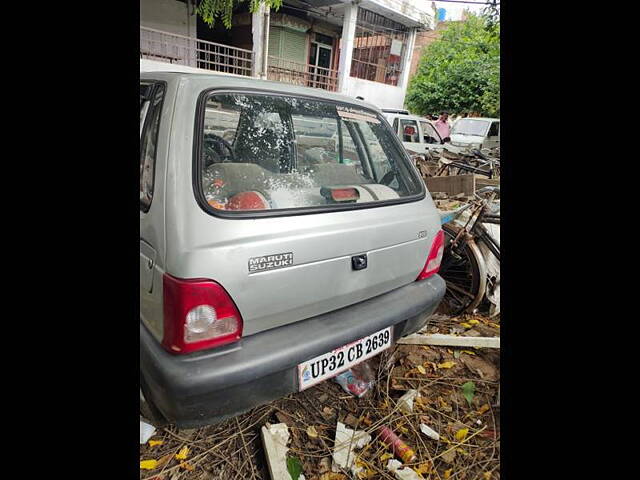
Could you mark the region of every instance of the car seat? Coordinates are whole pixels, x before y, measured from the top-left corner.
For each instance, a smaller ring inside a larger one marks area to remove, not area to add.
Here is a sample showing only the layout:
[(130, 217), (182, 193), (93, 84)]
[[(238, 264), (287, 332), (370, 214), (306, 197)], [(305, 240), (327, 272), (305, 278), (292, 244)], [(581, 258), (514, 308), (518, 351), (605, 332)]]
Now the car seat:
[(328, 163), (321, 163), (307, 168), (308, 173), (314, 180), (315, 184), (320, 186), (335, 185), (368, 184), (371, 181), (357, 172), (355, 166), (335, 163), (327, 164)]

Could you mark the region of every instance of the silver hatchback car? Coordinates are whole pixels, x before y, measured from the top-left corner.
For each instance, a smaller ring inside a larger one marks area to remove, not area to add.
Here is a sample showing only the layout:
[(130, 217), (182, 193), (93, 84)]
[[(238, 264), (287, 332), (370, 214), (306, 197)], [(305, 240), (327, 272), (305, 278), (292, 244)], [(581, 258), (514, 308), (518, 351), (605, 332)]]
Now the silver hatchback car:
[(253, 79), (220, 75), (151, 72), (140, 75), (140, 332), (141, 406), (159, 422), (170, 422), (186, 428), (212, 423), (326, 380), (390, 347), (394, 341), (421, 328), (438, 305), (445, 292), (445, 282), (437, 274), (444, 247), (439, 215), (420, 177), (381, 112), (369, 104), (321, 90)]

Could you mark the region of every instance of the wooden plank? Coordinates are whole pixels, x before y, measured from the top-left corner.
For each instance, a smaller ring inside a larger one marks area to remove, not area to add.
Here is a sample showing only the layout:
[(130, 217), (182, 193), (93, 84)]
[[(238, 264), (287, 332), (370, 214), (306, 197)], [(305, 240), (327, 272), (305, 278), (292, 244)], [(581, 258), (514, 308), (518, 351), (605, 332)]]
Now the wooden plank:
[(400, 339), (396, 342), (399, 344), (420, 345), (451, 346), (485, 348), (500, 348), (500, 337), (468, 337), (440, 334), (420, 334), (416, 333)]
[(476, 189), (480, 189), (487, 186), (500, 186), (500, 180), (498, 179), (490, 179), (486, 177), (477, 174), (476, 179)]
[(476, 177), (472, 174), (465, 174), (463, 175), (432, 177), (425, 178), (425, 182), (427, 187), (430, 192), (443, 192), (451, 196), (452, 196), (462, 193), (468, 196), (472, 196), (476, 190)]

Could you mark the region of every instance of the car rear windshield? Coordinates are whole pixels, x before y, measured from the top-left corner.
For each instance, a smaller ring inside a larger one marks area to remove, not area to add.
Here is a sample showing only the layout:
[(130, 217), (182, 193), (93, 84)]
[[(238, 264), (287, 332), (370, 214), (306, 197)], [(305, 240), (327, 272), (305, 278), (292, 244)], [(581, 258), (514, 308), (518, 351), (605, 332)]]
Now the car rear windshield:
[(453, 134), (469, 135), (473, 135), (484, 136), (489, 128), (489, 123), (485, 120), (463, 119), (459, 119), (454, 125), (451, 132)]
[(339, 205), (371, 203), (408, 199), (423, 192), (422, 184), (402, 152), (390, 129), (375, 112), (350, 105), (297, 97), (260, 94), (228, 93), (212, 94), (205, 99), (200, 148), (199, 177), (206, 202), (215, 209), (231, 212), (301, 208), (335, 208)]

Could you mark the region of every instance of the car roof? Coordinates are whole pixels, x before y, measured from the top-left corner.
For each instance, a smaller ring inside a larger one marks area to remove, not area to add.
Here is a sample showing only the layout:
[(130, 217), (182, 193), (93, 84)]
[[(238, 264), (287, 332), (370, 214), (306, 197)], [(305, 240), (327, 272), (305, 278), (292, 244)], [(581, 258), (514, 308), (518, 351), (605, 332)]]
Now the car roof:
[(432, 121), (428, 119), (427, 118), (416, 115), (410, 114), (402, 114), (386, 112), (383, 111), (383, 113), (386, 117), (406, 119), (417, 120), (418, 120), (430, 122)]
[(209, 88), (241, 88), (274, 91), (280, 93), (294, 95), (302, 95), (316, 98), (320, 100), (326, 99), (358, 105), (382, 113), (379, 107), (371, 103), (363, 101), (344, 95), (322, 89), (302, 86), (280, 82), (259, 79), (252, 77), (228, 74), (172, 72), (166, 71), (153, 71), (149, 72), (140, 72), (140, 80), (155, 80), (178, 81), (191, 87), (203, 90)]
[(479, 120), (496, 121), (500, 121), (500, 119), (498, 118), (480, 117), (465, 117), (463, 118), (458, 119), (461, 120)]

